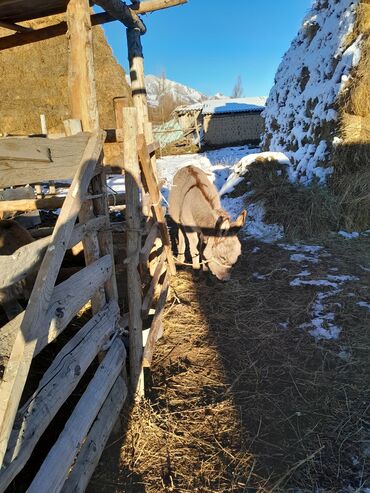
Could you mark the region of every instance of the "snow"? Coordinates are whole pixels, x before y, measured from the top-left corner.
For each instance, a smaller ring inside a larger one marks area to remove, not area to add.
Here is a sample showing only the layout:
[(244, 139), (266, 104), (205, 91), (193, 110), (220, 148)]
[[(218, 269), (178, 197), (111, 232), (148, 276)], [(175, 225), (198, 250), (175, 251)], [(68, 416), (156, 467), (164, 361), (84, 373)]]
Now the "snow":
[(360, 235), (360, 233), (356, 232), (352, 232), (350, 233), (342, 230), (338, 232), (339, 235), (347, 239), (349, 239), (358, 238)]
[(159, 105), (161, 97), (170, 95), (175, 100), (180, 102), (180, 104), (190, 104), (200, 102), (206, 99), (207, 96), (196, 90), (185, 85), (168, 79), (164, 77), (160, 77), (153, 75), (147, 75), (145, 78), (145, 82), (147, 93), (148, 102), (149, 106), (156, 107)]
[(365, 308), (369, 311), (370, 311), (370, 303), (368, 303), (364, 301), (360, 301), (356, 304), (359, 306)]
[(267, 98), (262, 97), (258, 97), (254, 98), (248, 97), (250, 98), (239, 98), (237, 99), (227, 98), (219, 100), (215, 99), (211, 100), (207, 100), (203, 103), (203, 107), (202, 114), (224, 114), (228, 113), (251, 112), (263, 112)]
[[(336, 135), (338, 115), (334, 109), (336, 101), (351, 79), (352, 69), (360, 62), (362, 37), (357, 38), (349, 48), (347, 42), (353, 30), (359, 0), (328, 0), (328, 8), (322, 8), (322, 2), (317, 0), (313, 4), (290, 48), (285, 55), (275, 77), (276, 82), (270, 93), (264, 113), (266, 129), (262, 144), (263, 148), (273, 151), (285, 152), (292, 162), (291, 178), (306, 184), (316, 177), (322, 184), (332, 172), (334, 168), (325, 166), (332, 154), (333, 148), (338, 142), (340, 136)], [(316, 135), (324, 135), (323, 128), (327, 137), (319, 142)]]
[(278, 246), (288, 251), (296, 251), (305, 253), (316, 254), (323, 250), (322, 246), (315, 245), (293, 244), (279, 243)]
[(319, 261), (318, 257), (314, 256), (310, 256), (297, 253), (299, 254), (294, 254), (290, 255), (290, 260), (296, 262), (305, 262), (318, 263)]
[(247, 173), (249, 167), (257, 162), (267, 162), (276, 161), (280, 164), (289, 166), (290, 164), (289, 158), (284, 154), (280, 152), (264, 152), (262, 153), (255, 153), (245, 156), (233, 167), (229, 176), (226, 182), (220, 191), (220, 196), (232, 192), (237, 185), (242, 181), (242, 177)]

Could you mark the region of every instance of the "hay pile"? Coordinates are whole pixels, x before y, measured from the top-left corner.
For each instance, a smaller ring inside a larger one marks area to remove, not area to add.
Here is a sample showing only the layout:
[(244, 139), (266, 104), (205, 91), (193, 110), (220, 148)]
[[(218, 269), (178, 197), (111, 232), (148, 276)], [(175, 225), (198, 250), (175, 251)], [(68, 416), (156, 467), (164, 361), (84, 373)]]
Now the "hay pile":
[[(359, 281), (347, 284), (333, 301), (336, 322), (343, 326), (343, 333), (338, 340), (318, 342), (298, 326), (308, 321), (317, 290), (313, 287), (293, 288), (288, 284), (303, 269), (300, 263), (290, 261), (290, 252), (268, 244), (255, 253), (251, 253), (257, 243), (249, 242), (230, 283), (210, 285), (193, 277), (192, 272), (180, 271), (173, 281), (173, 287), (181, 305), (174, 296), (169, 301), (165, 321), (165, 335), (155, 353), (150, 399), (131, 413), (120, 455), (112, 456), (113, 438), (88, 490), (89, 493), (171, 493), (227, 493), (262, 493), (362, 491), (361, 487), (369, 484), (369, 472), (366, 468), (364, 450), (366, 446), (369, 393), (368, 378), (369, 364), (368, 317), (356, 303), (358, 297), (366, 297), (368, 276), (358, 265), (369, 262), (369, 239), (355, 251), (349, 251), (348, 243), (329, 247), (321, 263), (309, 265), (313, 277), (322, 276), (335, 266), (341, 274), (358, 274)], [(107, 467), (109, 460), (117, 460), (115, 475)], [(344, 347), (351, 355), (350, 359), (338, 357)], [(264, 277), (256, 280), (255, 271)], [(349, 292), (357, 297), (348, 297)]]
[(370, 48), (369, 25), (369, 0), (316, 0), (305, 19), (298, 35), (285, 55), (276, 75), (276, 80), (268, 100), (265, 114), (266, 128), (263, 140), (263, 150), (279, 151), (286, 152), (292, 161), (296, 177), (304, 184), (316, 177), (323, 182), (333, 171), (333, 166), (352, 170), (369, 162), (370, 129), (370, 112), (369, 83), (370, 75), (369, 54)]
[[(63, 131), (63, 120), (70, 118), (67, 88), (67, 70), (68, 48), (66, 35), (0, 52), (0, 78), (1, 82), (0, 103), (0, 133), (20, 133), (27, 134), (40, 132), (40, 114), (45, 114), (49, 133), (58, 133)], [(100, 124), (102, 128), (111, 128), (115, 126), (113, 103), (113, 98), (119, 96), (126, 96), (130, 93), (122, 67), (117, 63), (105, 38), (102, 28), (95, 26), (93, 30), (97, 94), (100, 117)], [(36, 28), (60, 22), (64, 17), (60, 15), (28, 22), (23, 24)], [(10, 31), (0, 28), (0, 36), (10, 35)]]
[(339, 98), (339, 123), (338, 134), (341, 140), (336, 148), (333, 160), (334, 172), (330, 183), (333, 190), (340, 198), (340, 203), (344, 212), (345, 226), (348, 230), (359, 229), (365, 229), (370, 227), (370, 0), (362, 0), (358, 9), (356, 24), (352, 35), (348, 42), (352, 42), (355, 37), (362, 36), (362, 54), (360, 62), (352, 75), (353, 77)]

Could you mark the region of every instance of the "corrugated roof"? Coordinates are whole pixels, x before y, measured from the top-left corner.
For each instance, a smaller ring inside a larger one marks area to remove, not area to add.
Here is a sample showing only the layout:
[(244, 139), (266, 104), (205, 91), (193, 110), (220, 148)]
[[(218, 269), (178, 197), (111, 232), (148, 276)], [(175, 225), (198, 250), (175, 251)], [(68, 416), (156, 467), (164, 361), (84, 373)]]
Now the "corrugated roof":
[(179, 123), (175, 118), (169, 121), (155, 127), (154, 127), (153, 131), (155, 138), (159, 143), (161, 148), (163, 148), (167, 145), (177, 141), (183, 137), (184, 133)]
[(260, 112), (264, 110), (267, 98), (265, 97), (249, 97), (245, 98), (237, 98), (213, 99), (204, 101), (204, 102), (178, 108), (175, 112), (179, 115), (195, 111), (202, 111), (203, 115), (210, 114), (223, 114), (245, 112)]

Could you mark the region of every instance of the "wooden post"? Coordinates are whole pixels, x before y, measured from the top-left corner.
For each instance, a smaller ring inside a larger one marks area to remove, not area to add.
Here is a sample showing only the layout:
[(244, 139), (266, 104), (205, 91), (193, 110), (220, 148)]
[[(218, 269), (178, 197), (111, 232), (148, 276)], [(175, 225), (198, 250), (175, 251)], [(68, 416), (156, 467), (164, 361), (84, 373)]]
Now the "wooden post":
[(130, 335), (129, 340), (130, 378), (132, 391), (139, 396), (143, 395), (143, 375), (141, 369), (143, 348), (141, 311), (142, 299), (141, 279), (139, 273), (139, 255), (141, 248), (141, 224), (140, 201), (140, 190), (141, 186), (137, 147), (137, 110), (134, 108), (123, 108), (123, 116), (124, 132), (125, 138), (123, 143), (126, 192), (127, 247), (127, 257), (128, 261), (127, 270), (128, 299), (129, 311), (129, 331)]
[(130, 71), (131, 87), (134, 106), (137, 110), (138, 133), (144, 133), (145, 124), (149, 121), (147, 99), (145, 84), (144, 66), (144, 62), (140, 30), (129, 28), (127, 31), (127, 36), (128, 54)]
[(128, 97), (124, 96), (120, 97), (115, 97), (113, 100), (115, 115), (116, 125), (116, 129), (123, 129), (124, 124), (123, 119), (123, 108), (126, 108), (130, 106)]
[(67, 15), (69, 50), (68, 71), (68, 85), (72, 118), (77, 118), (81, 120), (84, 131), (91, 131), (99, 128), (99, 119), (97, 103), (93, 56), (92, 32), (89, 2), (88, 0), (69, 0), (66, 13)]

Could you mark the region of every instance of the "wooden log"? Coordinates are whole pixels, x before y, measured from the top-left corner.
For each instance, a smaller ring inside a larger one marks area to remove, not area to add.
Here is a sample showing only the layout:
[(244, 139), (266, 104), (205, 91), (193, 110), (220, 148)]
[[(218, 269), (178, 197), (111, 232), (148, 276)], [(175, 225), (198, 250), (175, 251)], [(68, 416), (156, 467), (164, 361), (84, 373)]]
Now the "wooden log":
[(52, 291), (70, 238), (73, 230), (76, 219), (89, 184), (94, 174), (96, 165), (100, 156), (105, 136), (103, 132), (97, 132), (91, 136), (84, 152), (81, 163), (75, 176), (63, 207), (56, 224), (51, 243), (45, 254), (19, 331), (17, 335), (13, 349), (0, 386), (0, 462), (2, 463), (8, 440), (35, 350), (40, 332), (50, 325), (52, 315), (48, 313), (48, 309)]
[(166, 262), (166, 253), (163, 251), (159, 262), (156, 267), (148, 290), (144, 298), (142, 306), (142, 313), (143, 319), (147, 318), (150, 309), (152, 305), (156, 289), (160, 278), (166, 269), (165, 260)]
[(129, 8), (125, 3), (120, 0), (94, 0), (94, 3), (102, 8), (107, 12), (113, 17), (121, 22), (128, 28), (134, 29), (143, 34), (146, 32), (146, 28), (144, 24), (134, 11)]
[(130, 72), (131, 86), (131, 90), (134, 106), (137, 110), (138, 133), (144, 133), (145, 124), (149, 121), (149, 117), (147, 100), (147, 96), (145, 84), (144, 61), (141, 40), (141, 36), (139, 31), (134, 29), (127, 29), (127, 34), (128, 56)]
[[(25, 159), (4, 159), (0, 158), (0, 188), (4, 188), (12, 186), (44, 182), (61, 179), (72, 179), (76, 172), (79, 166), (88, 141), (91, 135), (88, 132), (71, 137), (57, 139), (39, 138), (14, 138), (12, 137), (0, 139), (1, 146), (6, 143), (17, 149), (18, 156), (23, 155)], [(38, 161), (32, 160), (35, 152), (43, 156), (45, 152), (51, 157), (47, 160)], [(30, 162), (27, 158), (28, 154), (31, 158)]]
[(0, 27), (3, 28), (17, 32), (21, 33), (25, 32), (29, 32), (32, 31), (32, 28), (23, 26), (16, 24), (0, 21)]
[(156, 343), (160, 336), (161, 331), (162, 327), (162, 316), (165, 305), (167, 298), (169, 287), (169, 272), (167, 272), (162, 286), (162, 290), (155, 310), (155, 313), (152, 324), (150, 329), (148, 338), (144, 349), (143, 360), (143, 367), (150, 367), (152, 360)]
[(119, 309), (117, 304), (113, 302), (104, 307), (102, 311), (95, 315), (63, 348), (53, 361), (41, 380), (36, 390), (30, 398), (17, 413), (16, 425), (11, 434), (4, 462), (5, 466), (0, 475), (0, 489), (4, 490), (25, 465), (38, 441), (47, 427), (66, 400), (73, 391), (95, 357), (108, 341), (114, 332), (119, 314)]
[(90, 8), (88, 0), (69, 0), (67, 7), (66, 15), (68, 27), (69, 54), (68, 65), (68, 87), (72, 118), (81, 120), (82, 124), (82, 128), (86, 131), (97, 130), (99, 127), (99, 118), (97, 102), (95, 78), (93, 52), (92, 29), (90, 15)]
[(127, 250), (128, 265), (127, 266), (127, 285), (131, 287), (128, 291), (128, 300), (130, 319), (129, 331), (130, 357), (130, 375), (131, 387), (133, 392), (137, 391), (142, 392), (142, 375), (141, 371), (142, 349), (142, 325), (141, 312), (142, 300), (141, 281), (138, 269), (139, 265), (139, 254), (141, 247), (141, 225), (140, 202), (140, 170), (137, 152), (137, 110), (134, 108), (123, 108), (123, 112), (124, 132), (126, 137), (123, 144), (124, 150), (124, 162), (126, 190)]
[[(10, 211), (27, 212), (40, 209), (47, 210), (51, 210), (58, 209), (62, 207), (66, 197), (53, 196), (55, 197), (50, 197), (35, 199), (24, 199), (16, 200), (0, 201), (0, 212)], [(113, 195), (112, 194), (108, 196), (109, 206), (125, 205), (125, 193), (118, 193)]]
[[(122, 96), (120, 97), (116, 97), (113, 99), (115, 116), (116, 126), (116, 131), (118, 131), (122, 132), (122, 137), (123, 135), (123, 130), (122, 130), (124, 126), (123, 117), (123, 108), (125, 108), (131, 106), (129, 98), (126, 96)], [(123, 138), (122, 141), (123, 143)]]
[(155, 241), (158, 236), (159, 232), (158, 225), (157, 223), (154, 223), (146, 239), (143, 247), (140, 252), (140, 263), (142, 264), (146, 264), (148, 260)]
[(143, 14), (176, 6), (182, 5), (187, 3), (187, 0), (152, 0), (140, 1), (140, 0), (132, 4), (128, 7), (133, 10), (139, 14)]
[[(2, 50), (33, 43), (59, 36), (66, 34), (67, 30), (67, 23), (64, 21), (54, 25), (39, 29), (31, 30), (27, 32), (18, 33), (0, 38), (0, 51)], [(129, 6), (129, 8), (137, 14), (143, 14), (162, 9), (186, 3), (188, 0), (149, 0), (151, 1), (138, 2)], [(118, 20), (105, 12), (91, 15), (91, 26), (100, 25)]]
[(167, 227), (164, 213), (161, 204), (161, 197), (157, 180), (152, 168), (149, 153), (148, 155), (147, 147), (144, 135), (138, 135), (138, 150), (142, 172), (145, 178), (146, 184), (151, 195), (153, 203), (153, 209), (158, 222), (161, 235), (166, 252), (171, 274), (176, 274), (176, 269), (171, 250), (171, 243)]
[[(0, 289), (6, 288), (23, 279), (36, 270), (41, 262), (47, 247), (51, 241), (51, 236), (39, 239), (39, 240), (21, 247), (11, 255), (0, 256), (0, 270), (1, 274), (0, 283)], [(88, 223), (78, 225), (75, 227), (67, 247), (68, 249), (72, 248), (80, 242), (88, 232), (101, 230), (106, 227), (106, 217), (101, 216), (91, 219)]]
[(57, 441), (50, 451), (29, 488), (27, 493), (59, 493), (61, 490), (83, 442), (109, 393), (122, 370), (126, 355), (125, 347), (120, 339), (116, 338), (113, 343), (81, 398), (67, 422)]
[[(49, 327), (39, 336), (34, 355), (36, 356), (43, 348), (61, 334), (79, 310), (85, 306), (87, 302), (91, 299), (97, 288), (105, 283), (112, 273), (112, 259), (108, 256), (99, 260), (71, 276), (70, 278), (54, 288), (51, 298), (47, 314), (47, 318), (51, 318)], [(18, 333), (19, 333), (25, 311), (2, 327), (0, 333), (0, 345), (1, 355), (5, 366), (7, 365), (6, 361), (9, 359)]]
[[(103, 216), (106, 218), (105, 230), (98, 232), (98, 241), (101, 255), (109, 255), (114, 260), (113, 237), (110, 228), (109, 208), (108, 203), (106, 180), (106, 175), (103, 169), (101, 173), (92, 179), (91, 185), (93, 193), (101, 196), (93, 201), (94, 205), (94, 213)], [(118, 295), (115, 272), (115, 266), (113, 261), (112, 268), (112, 274), (105, 284), (106, 299), (109, 301), (115, 300), (118, 304)]]
[(122, 377), (118, 377), (100, 411), (86, 439), (83, 444), (72, 470), (63, 487), (60, 493), (84, 493), (97, 466), (106, 444), (120, 413), (127, 395), (127, 387)]

